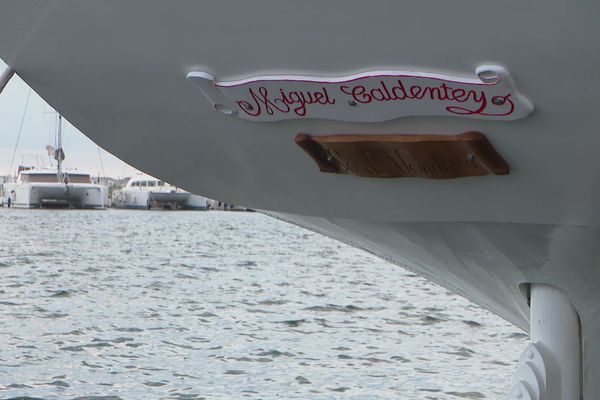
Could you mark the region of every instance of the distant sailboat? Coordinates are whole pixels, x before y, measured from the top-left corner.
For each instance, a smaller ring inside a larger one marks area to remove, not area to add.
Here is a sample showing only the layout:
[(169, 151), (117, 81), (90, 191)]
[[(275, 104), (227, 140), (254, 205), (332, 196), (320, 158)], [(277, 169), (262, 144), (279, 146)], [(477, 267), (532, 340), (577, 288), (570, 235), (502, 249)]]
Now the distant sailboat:
[(70, 208), (105, 208), (108, 204), (108, 188), (104, 185), (93, 183), (90, 173), (74, 169), (63, 169), (62, 163), (66, 157), (62, 145), (62, 116), (58, 115), (56, 140), (56, 147), (49, 145), (45, 147), (49, 155), (57, 161), (56, 169), (21, 165), (18, 169), (15, 181), (2, 184), (2, 194), (3, 204), (8, 207), (31, 208), (51, 207)]

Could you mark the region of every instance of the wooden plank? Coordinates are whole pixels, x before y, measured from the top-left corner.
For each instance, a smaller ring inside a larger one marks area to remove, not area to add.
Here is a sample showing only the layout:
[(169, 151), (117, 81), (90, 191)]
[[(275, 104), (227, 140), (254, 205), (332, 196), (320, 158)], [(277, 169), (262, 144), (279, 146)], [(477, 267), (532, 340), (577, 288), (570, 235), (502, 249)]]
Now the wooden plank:
[(434, 179), (449, 179), (472, 176), (484, 176), (489, 174), (502, 175), (509, 174), (509, 167), (507, 163), (493, 147), (484, 135), (478, 132), (469, 132), (458, 135), (404, 135), (400, 134), (384, 135), (341, 135), (313, 136), (306, 134), (298, 134), (295, 139), (297, 144), (311, 156), (322, 172), (356, 175), (361, 177), (384, 178), (416, 177)]

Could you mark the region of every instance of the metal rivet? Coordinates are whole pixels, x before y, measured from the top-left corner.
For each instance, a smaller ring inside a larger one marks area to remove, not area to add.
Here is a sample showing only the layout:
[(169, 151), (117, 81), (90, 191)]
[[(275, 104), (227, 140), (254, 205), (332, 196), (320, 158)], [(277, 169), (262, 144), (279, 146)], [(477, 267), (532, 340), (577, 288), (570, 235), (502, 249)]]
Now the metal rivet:
[(254, 108), (251, 104), (245, 103), (242, 104), (242, 105), (245, 110), (252, 111)]
[(496, 105), (501, 105), (505, 104), (506, 100), (504, 97), (500, 96), (497, 96), (492, 98), (492, 103)]
[(221, 104), (215, 104), (214, 106), (215, 110), (216, 110), (221, 113), (228, 116), (236, 114), (235, 113), (233, 110), (226, 106)]
[(357, 106), (357, 102), (353, 100), (348, 100), (348, 104), (353, 107), (356, 106)]
[(498, 82), (499, 78), (498, 74), (494, 71), (490, 70), (484, 70), (486, 71), (481, 71), (477, 74), (480, 80), (485, 83), (493, 83)]
[(467, 155), (467, 160), (470, 161), (474, 161), (476, 157), (475, 156), (474, 154), (471, 154)]

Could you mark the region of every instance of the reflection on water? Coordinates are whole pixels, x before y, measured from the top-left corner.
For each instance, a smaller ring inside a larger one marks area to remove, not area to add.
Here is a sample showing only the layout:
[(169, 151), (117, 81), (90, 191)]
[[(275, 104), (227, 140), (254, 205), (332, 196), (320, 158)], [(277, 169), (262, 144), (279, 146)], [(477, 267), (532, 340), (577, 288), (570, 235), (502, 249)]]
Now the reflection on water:
[(404, 270), (342, 244), (255, 213), (122, 211), (56, 211), (0, 209), (0, 398), (24, 396), (47, 399), (280, 399), (463, 399), (495, 398), (506, 391), (526, 336), (498, 318)]

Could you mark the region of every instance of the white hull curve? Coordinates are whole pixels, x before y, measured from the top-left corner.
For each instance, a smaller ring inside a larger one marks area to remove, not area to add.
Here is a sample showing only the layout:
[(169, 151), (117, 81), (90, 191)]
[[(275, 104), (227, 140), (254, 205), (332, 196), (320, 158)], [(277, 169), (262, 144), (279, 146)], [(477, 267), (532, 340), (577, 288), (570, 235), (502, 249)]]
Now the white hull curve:
[(565, 293), (580, 315), (583, 337), (587, 344), (587, 352), (596, 351), (587, 361), (593, 366), (600, 355), (600, 349), (596, 348), (594, 339), (600, 335), (600, 310), (591, 303), (600, 296), (600, 273), (596, 267), (599, 261), (597, 247), (600, 236), (600, 229), (577, 226), (563, 226), (536, 224), (466, 223), (391, 223), (333, 219), (267, 212), (267, 214), (350, 244), (417, 273), (489, 309), (524, 330), (529, 330), (529, 309), (526, 284), (546, 284), (557, 288)]

